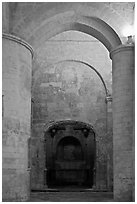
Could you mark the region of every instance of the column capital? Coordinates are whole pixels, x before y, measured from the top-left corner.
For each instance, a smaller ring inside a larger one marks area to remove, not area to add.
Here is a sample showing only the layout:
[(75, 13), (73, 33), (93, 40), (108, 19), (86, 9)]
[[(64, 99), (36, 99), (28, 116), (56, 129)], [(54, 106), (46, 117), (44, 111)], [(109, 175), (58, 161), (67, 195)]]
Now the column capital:
[(33, 59), (34, 53), (34, 51), (32, 47), (31, 48), (31, 44), (30, 46), (27, 42), (20, 38), (16, 36), (9, 34), (6, 33), (2, 33), (2, 38), (10, 40), (20, 44), (27, 48), (31, 53)]
[(113, 96), (109, 95), (107, 96), (106, 97), (106, 103), (111, 102), (112, 102), (112, 97)]
[(135, 47), (134, 44), (129, 44), (123, 45), (123, 44), (110, 51), (110, 59), (112, 59), (114, 54), (115, 54), (119, 52), (125, 51), (134, 50)]

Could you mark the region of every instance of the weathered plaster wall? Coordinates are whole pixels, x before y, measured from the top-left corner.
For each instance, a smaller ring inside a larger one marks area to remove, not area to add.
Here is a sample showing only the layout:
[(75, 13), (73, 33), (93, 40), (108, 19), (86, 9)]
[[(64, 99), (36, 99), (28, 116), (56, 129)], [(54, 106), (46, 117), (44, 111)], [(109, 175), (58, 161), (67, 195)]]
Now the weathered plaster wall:
[[(96, 119), (100, 113), (101, 107), (104, 111), (105, 101), (105, 89), (98, 75), (92, 70), (88, 67), (79, 63), (66, 61), (54, 65), (49, 67), (42, 72), (37, 78), (35, 82), (33, 96), (34, 96), (33, 119), (34, 122), (38, 122), (39, 120), (44, 122), (48, 121), (65, 119), (69, 118), (74, 119), (79, 119), (90, 122), (94, 124), (96, 123)], [(94, 111), (95, 107), (98, 107), (96, 112)]]

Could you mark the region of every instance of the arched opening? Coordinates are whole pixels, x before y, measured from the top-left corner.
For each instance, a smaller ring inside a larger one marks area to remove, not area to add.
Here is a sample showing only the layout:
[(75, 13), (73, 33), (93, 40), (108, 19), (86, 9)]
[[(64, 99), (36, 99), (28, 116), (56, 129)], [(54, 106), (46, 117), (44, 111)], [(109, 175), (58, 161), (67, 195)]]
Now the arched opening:
[[(95, 37), (101, 42), (103, 43), (110, 53), (113, 49), (114, 49), (121, 44), (121, 42), (119, 38), (115, 32), (107, 25), (96, 18), (97, 19), (90, 18), (93, 24), (89, 26), (87, 23), (85, 27), (85, 25), (82, 21), (80, 22), (71, 22), (71, 25), (66, 23), (65, 25), (65, 23), (61, 25), (61, 27), (60, 29), (57, 25), (54, 27), (58, 28), (52, 31), (54, 32), (50, 32), (45, 36), (48, 38), (49, 38), (59, 33), (69, 30), (75, 30), (86, 33)], [(97, 29), (100, 28), (102, 29)], [(49, 33), (49, 37), (48, 35)], [(42, 40), (41, 41), (42, 43)]]
[[(94, 37), (100, 41), (108, 50), (109, 52), (122, 43), (121, 40), (118, 35), (112, 27), (107, 23), (99, 17), (92, 16), (82, 15), (79, 12), (75, 14), (69, 11), (65, 11), (65, 12), (53, 15), (53, 16), (48, 19), (44, 20), (43, 21), (38, 27), (33, 30), (27, 40), (35, 49), (39, 49), (39, 47), (41, 47), (44, 42), (56, 35), (66, 31), (70, 31), (70, 30), (82, 32)], [(34, 42), (33, 38), (37, 39)]]
[[(116, 47), (121, 44), (121, 41), (118, 36), (112, 28), (106, 23), (100, 19), (99, 18), (82, 16), (77, 15), (71, 16), (65, 16), (65, 18), (64, 19), (60, 21), (60, 17), (64, 17), (65, 13), (64, 14), (60, 14), (57, 18), (53, 17), (55, 19), (49, 19), (48, 23), (48, 27), (46, 21), (39, 27), (34, 35), (36, 35), (36, 37), (40, 30), (41, 31), (44, 31), (44, 36), (41, 32), (41, 36), (39, 36), (39, 38), (38, 42), (34, 46), (38, 52), (41, 48), (42, 44), (44, 45), (45, 41), (49, 39), (58, 34), (62, 33), (66, 31), (76, 31), (87, 34), (94, 37), (102, 43), (106, 48), (109, 51), (113, 50)], [(48, 186), (56, 185), (51, 181), (55, 181), (56, 180), (55, 175), (56, 175), (55, 170), (55, 162), (54, 164), (56, 152), (54, 152), (56, 149), (55, 145), (54, 136), (51, 140), (51, 147), (53, 144), (53, 148), (51, 148), (53, 151), (51, 155), (53, 156), (48, 156), (49, 154), (48, 148), (49, 150), (48, 144), (46, 147), (46, 152), (47, 150), (46, 157), (46, 169), (47, 173), (45, 177), (46, 177)], [(103, 172), (103, 173), (100, 172), (98, 176), (98, 180), (97, 185), (99, 189), (104, 189), (109, 184), (105, 184), (108, 183), (103, 181), (105, 181), (107, 176), (106, 175), (106, 159), (104, 159), (103, 163), (102, 160), (101, 153), (102, 151), (99, 152), (101, 158), (100, 159), (100, 163), (102, 162), (103, 164), (103, 170), (99, 170)], [(101, 128), (104, 120), (104, 119), (102, 115), (100, 120), (97, 125)], [(88, 181), (90, 180), (90, 186), (92, 186), (94, 182), (93, 181), (93, 177), (92, 175), (92, 179), (86, 180), (89, 185)], [(101, 169), (102, 164), (100, 164), (100, 166), (98, 164), (98, 169)], [(48, 161), (48, 157), (50, 157), (50, 161)], [(104, 133), (99, 133), (102, 134), (106, 134), (106, 132)], [(55, 135), (52, 132), (51, 135)], [(106, 93), (107, 91), (105, 87)], [(101, 145), (100, 143), (100, 147), (101, 149)], [(53, 111), (52, 109), (51, 112)], [(104, 131), (105, 127), (103, 130)], [(105, 153), (104, 149), (103, 150)], [(89, 173), (90, 175), (90, 170)]]
[(48, 187), (87, 187), (92, 187), (95, 183), (95, 160), (96, 150), (95, 133), (91, 127), (91, 126), (84, 123), (73, 121), (63, 121), (57, 123), (53, 125), (45, 132), (46, 142), (45, 152), (46, 154), (46, 173), (45, 177)]

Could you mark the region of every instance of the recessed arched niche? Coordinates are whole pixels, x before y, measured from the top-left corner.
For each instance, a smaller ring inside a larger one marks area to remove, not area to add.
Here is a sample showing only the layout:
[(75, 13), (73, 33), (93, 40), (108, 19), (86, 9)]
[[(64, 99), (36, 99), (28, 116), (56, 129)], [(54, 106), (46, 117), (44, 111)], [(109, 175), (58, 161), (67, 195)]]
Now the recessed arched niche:
[(81, 144), (80, 144), (79, 140), (72, 136), (68, 136), (66, 137), (65, 137), (58, 143), (57, 148), (56, 160), (60, 162), (73, 162), (80, 161), (84, 160), (84, 155), (83, 153)]

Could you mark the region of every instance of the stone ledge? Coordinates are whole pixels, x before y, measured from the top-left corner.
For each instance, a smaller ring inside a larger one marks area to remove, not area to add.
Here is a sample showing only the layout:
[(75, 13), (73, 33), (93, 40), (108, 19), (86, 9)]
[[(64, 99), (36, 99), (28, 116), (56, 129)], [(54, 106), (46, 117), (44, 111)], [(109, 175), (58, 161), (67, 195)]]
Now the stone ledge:
[(106, 100), (105, 98), (106, 102), (106, 103), (111, 102), (112, 102), (112, 96), (110, 95), (111, 96), (106, 96)]
[(32, 45), (30, 45), (22, 39), (16, 36), (10, 34), (4, 33), (2, 34), (2, 38), (10, 40), (20, 44), (27, 48), (31, 53), (32, 55), (32, 59), (34, 55), (34, 51), (32, 47), (30, 46)]

